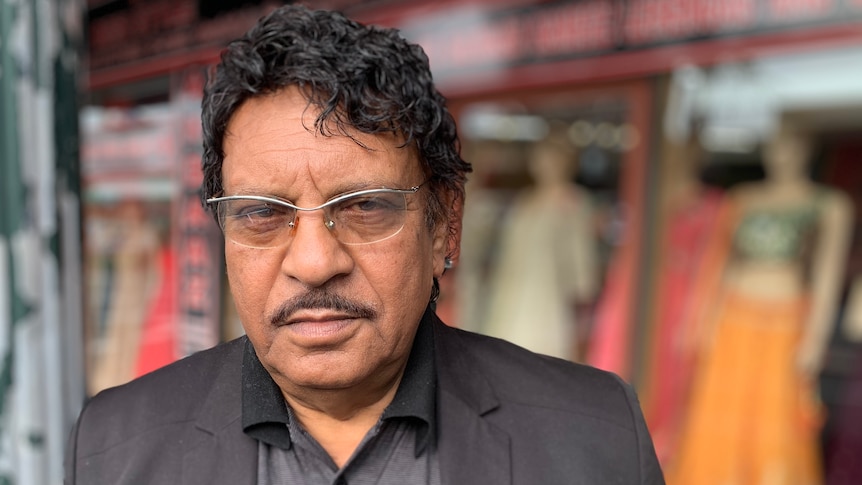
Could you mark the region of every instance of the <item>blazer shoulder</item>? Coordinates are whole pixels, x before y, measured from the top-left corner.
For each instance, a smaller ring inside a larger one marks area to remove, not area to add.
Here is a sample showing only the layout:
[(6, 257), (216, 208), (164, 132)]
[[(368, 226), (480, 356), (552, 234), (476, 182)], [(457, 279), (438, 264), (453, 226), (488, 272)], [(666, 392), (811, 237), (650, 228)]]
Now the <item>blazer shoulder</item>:
[(142, 399), (151, 405), (156, 405), (168, 399), (174, 393), (192, 396), (208, 390), (210, 383), (226, 371), (234, 371), (239, 376), (241, 372), (242, 358), (246, 337), (236, 339), (196, 353), (139, 377), (127, 383), (102, 391), (92, 398), (93, 402), (119, 400), (133, 396), (137, 399)]
[(240, 392), (242, 357), (246, 337), (242, 337), (194, 354), (121, 385), (104, 390), (89, 399), (79, 417), (80, 434), (95, 433), (101, 435), (99, 441), (108, 444), (114, 441), (120, 441), (165, 426), (193, 420), (195, 415), (215, 388), (236, 388), (236, 394)]
[(629, 428), (635, 425), (633, 417), (640, 412), (632, 407), (638, 406), (635, 394), (631, 386), (615, 374), (586, 365), (535, 353), (503, 340), (453, 328), (449, 328), (440, 332), (443, 347), (442, 358), (451, 358), (455, 352), (456, 379), (476, 379), (481, 375), (500, 401), (527, 406), (537, 407), (581, 414)]

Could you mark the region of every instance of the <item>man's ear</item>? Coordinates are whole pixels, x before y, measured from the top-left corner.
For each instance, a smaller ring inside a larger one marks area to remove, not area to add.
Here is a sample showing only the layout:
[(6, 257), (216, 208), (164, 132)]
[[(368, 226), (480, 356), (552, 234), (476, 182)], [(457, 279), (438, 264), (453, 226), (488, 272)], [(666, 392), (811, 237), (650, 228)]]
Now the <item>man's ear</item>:
[(434, 252), (434, 275), (439, 278), (445, 270), (457, 264), (458, 258), (460, 254), (460, 245), (462, 230), (463, 206), (463, 197), (459, 197), (453, 194), (449, 194), (445, 203), (449, 208), (448, 219), (440, 223), (435, 229), (433, 248)]

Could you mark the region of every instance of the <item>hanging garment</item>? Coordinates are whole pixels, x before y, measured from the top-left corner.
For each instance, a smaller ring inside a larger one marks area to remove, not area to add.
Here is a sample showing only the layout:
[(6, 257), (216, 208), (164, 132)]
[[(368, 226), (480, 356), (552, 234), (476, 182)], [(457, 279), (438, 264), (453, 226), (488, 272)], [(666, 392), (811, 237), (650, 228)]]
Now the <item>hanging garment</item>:
[(573, 186), (569, 191), (552, 193), (530, 192), (516, 199), (504, 223), (498, 257), (491, 281), (487, 323), (481, 327), (485, 333), (504, 339), (536, 352), (578, 361), (574, 344), (576, 318), (574, 310), (577, 303), (590, 300), (594, 297), (597, 284), (595, 247), (592, 210), (588, 194)]
[[(741, 261), (747, 264), (765, 262), (774, 265), (795, 265), (807, 253), (810, 230), (817, 222), (816, 211), (820, 196), (812, 203), (780, 209), (744, 211), (733, 197), (726, 197), (719, 212), (717, 227), (697, 278), (692, 310), (696, 312), (683, 341), (696, 346), (697, 363), (677, 452), (666, 468), (668, 485), (821, 485), (822, 473), (819, 452), (819, 435), (823, 419), (815, 382), (811, 382), (796, 366), (797, 353), (809, 311), (809, 295), (804, 291), (783, 296), (755, 297), (731, 288), (727, 283), (729, 268)], [(760, 216), (767, 213), (775, 215), (768, 221)]]
[(804, 296), (784, 301), (756, 301), (739, 294), (730, 294), (723, 299), (714, 334), (704, 351), (693, 386), (688, 417), (677, 458), (668, 471), (668, 485), (816, 485), (821, 483), (818, 437), (822, 421), (821, 408), (815, 394), (815, 383), (804, 381), (794, 365), (808, 303)]
[(691, 321), (692, 290), (708, 244), (716, 232), (716, 223), (722, 197), (720, 191), (708, 189), (699, 193), (684, 206), (679, 207), (669, 216), (663, 242), (657, 295), (658, 303), (649, 352), (651, 368), (642, 394), (646, 416), (660, 460), (665, 463), (676, 454), (676, 440), (689, 389), (693, 362), (691, 353), (682, 343), (683, 336), (689, 331), (686, 327)]

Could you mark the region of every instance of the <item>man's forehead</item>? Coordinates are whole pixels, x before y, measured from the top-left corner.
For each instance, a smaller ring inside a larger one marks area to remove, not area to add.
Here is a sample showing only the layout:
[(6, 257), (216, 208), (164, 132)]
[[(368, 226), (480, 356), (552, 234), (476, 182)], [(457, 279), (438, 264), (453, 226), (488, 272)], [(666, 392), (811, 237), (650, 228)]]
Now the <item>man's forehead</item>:
[(408, 150), (418, 154), (414, 143), (407, 143), (403, 134), (385, 129), (375, 133), (366, 133), (344, 122), (346, 116), (339, 112), (333, 113), (323, 120), (318, 119), (321, 111), (317, 106), (310, 104), (301, 91), (295, 86), (288, 86), (273, 92), (254, 96), (244, 101), (234, 112), (229, 120), (225, 134), (225, 144), (249, 141), (247, 137), (290, 137), (294, 136), (298, 139), (319, 138), (327, 140), (327, 144), (334, 147), (343, 144), (361, 148), (370, 152), (380, 151), (387, 152)]
[(222, 171), (224, 189), (231, 195), (239, 193), (265, 193), (293, 200), (309, 190), (331, 196), (348, 191), (379, 187), (401, 188), (421, 183), (425, 178), (415, 149), (403, 145), (402, 141), (389, 134), (372, 135), (359, 133), (353, 137), (338, 135), (327, 136), (308, 130), (297, 122), (293, 112), (279, 110), (281, 101), (268, 97), (252, 101), (236, 113), (235, 123), (231, 124), (225, 140), (225, 156)]

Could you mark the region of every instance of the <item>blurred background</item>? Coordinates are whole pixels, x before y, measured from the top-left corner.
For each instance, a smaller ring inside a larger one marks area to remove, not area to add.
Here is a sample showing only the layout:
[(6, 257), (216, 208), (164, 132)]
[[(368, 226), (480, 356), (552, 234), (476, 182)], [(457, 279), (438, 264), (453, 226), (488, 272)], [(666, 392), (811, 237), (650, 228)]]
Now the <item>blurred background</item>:
[[(394, 27), (426, 49), (436, 80), (459, 124), (463, 156), (475, 166), (468, 184), (462, 251), (455, 267), (444, 276), (438, 313), (451, 325), (506, 338), (532, 349), (616, 372), (636, 387), (670, 484), (712, 484), (695, 464), (711, 455), (708, 446), (728, 447), (727, 460), (754, 460), (733, 484), (862, 484), (862, 4), (860, 0), (321, 0), (307, 5), (340, 10), (359, 21)], [(0, 484), (60, 484), (66, 436), (87, 396), (243, 333), (226, 292), (219, 231), (200, 204), (200, 99), (207, 72), (224, 46), (280, 2), (251, 0), (0, 0), (0, 437)], [(756, 471), (786, 457), (806, 464), (796, 472), (774, 471), (771, 483)], [(764, 432), (778, 445), (777, 459), (741, 445)]]

